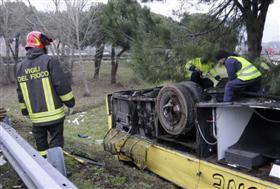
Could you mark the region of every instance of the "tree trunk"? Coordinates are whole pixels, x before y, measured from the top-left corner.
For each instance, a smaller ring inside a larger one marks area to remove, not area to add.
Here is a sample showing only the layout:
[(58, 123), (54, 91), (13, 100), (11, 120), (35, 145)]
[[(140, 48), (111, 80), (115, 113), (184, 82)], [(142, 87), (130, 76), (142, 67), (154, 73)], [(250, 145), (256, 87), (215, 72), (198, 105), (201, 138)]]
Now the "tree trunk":
[(86, 73), (85, 68), (83, 63), (82, 65), (82, 59), (81, 52), (80, 48), (78, 48), (79, 54), (79, 60), (78, 62), (81, 68), (82, 74), (82, 79), (85, 89), (84, 96), (90, 96), (90, 93), (86, 77)]
[(75, 47), (71, 47), (69, 54), (70, 59), (69, 57), (68, 62), (68, 67), (70, 68), (69, 71), (69, 75), (71, 83), (73, 83), (73, 76), (74, 62), (74, 58), (73, 60), (74, 56), (74, 49), (73, 48)]
[(7, 74), (8, 74), (6, 69), (5, 66), (6, 68), (5, 64), (5, 60), (0, 56), (0, 74), (1, 72), (0, 77), (0, 81), (6, 84), (10, 83), (9, 79)]
[(11, 83), (14, 83), (15, 81), (16, 70), (16, 66), (18, 61), (18, 39), (16, 39), (15, 49), (15, 51), (11, 45), (10, 41), (7, 42), (9, 43), (5, 45), (7, 45), (7, 49), (9, 49), (12, 54), (14, 62), (14, 66), (13, 64), (12, 67), (9, 66), (10, 62), (10, 55), (7, 55), (8, 59), (6, 60), (8, 60), (7, 65), (8, 73), (9, 81), (10, 79)]
[(13, 83), (14, 80), (14, 76), (13, 78), (12, 73), (13, 73), (15, 72), (11, 71), (10, 61), (11, 61), (10, 53), (10, 49), (9, 46), (10, 48), (9, 40), (4, 36), (5, 43), (6, 47), (6, 70), (8, 79), (10, 83)]
[(14, 75), (16, 75), (16, 67), (19, 60), (18, 61), (19, 49), (19, 40), (20, 34), (18, 34), (20, 33), (16, 34), (15, 43), (15, 47), (14, 58), (15, 62), (14, 69)]
[(94, 77), (92, 78), (97, 79), (99, 79), (99, 73), (101, 65), (102, 57), (103, 57), (104, 45), (102, 42), (98, 42), (96, 45), (95, 61), (95, 68)]
[(72, 75), (74, 67), (74, 47), (72, 47), (71, 52), (71, 58), (69, 60), (71, 75)]
[(246, 29), (247, 29), (248, 39), (248, 55), (250, 60), (252, 61), (259, 57), (260, 57), (261, 52), (262, 48), (262, 41), (263, 33), (263, 29), (260, 25), (257, 20), (253, 21), (254, 24), (253, 25), (251, 21), (250, 25), (248, 22)]
[[(116, 77), (119, 63), (121, 55), (128, 49), (126, 48), (124, 48), (117, 54), (116, 59), (114, 58), (114, 64), (112, 60), (112, 73), (111, 71), (112, 75), (111, 73), (112, 76), (111, 83), (114, 84), (116, 83)], [(114, 50), (114, 56), (115, 58), (115, 48)], [(113, 57), (111, 54), (111, 58)]]
[(84, 65), (85, 64), (82, 64), (81, 46), (80, 37), (80, 28), (79, 30), (80, 23), (80, 19), (78, 10), (75, 10), (75, 24), (76, 40), (77, 46), (78, 50), (79, 58), (78, 62), (81, 68), (82, 74), (82, 79), (85, 89), (84, 96), (90, 96), (90, 93), (87, 80), (86, 77), (86, 71)]
[(111, 67), (112, 65), (111, 70), (111, 84), (115, 84), (116, 82), (116, 81), (117, 65), (115, 59), (115, 49), (114, 45), (112, 45), (111, 52)]
[(263, 1), (260, 6), (256, 6), (257, 5), (256, 3), (258, 2), (255, 2), (254, 6), (251, 6), (251, 2), (247, 1), (246, 2), (243, 0), (245, 8), (246, 8), (243, 13), (245, 18), (246, 23), (246, 27), (248, 39), (248, 52), (249, 58), (252, 62), (253, 61), (260, 56), (262, 48), (262, 42), (264, 26), (265, 25), (266, 17), (269, 5), (272, 2), (268, 0), (267, 1)]
[(261, 44), (262, 38), (262, 36), (258, 35), (254, 29), (250, 28), (249, 29), (248, 27), (247, 32), (250, 32), (250, 35), (248, 35), (248, 56), (250, 57), (248, 57), (252, 62), (255, 58), (260, 57), (261, 50), (262, 48)]

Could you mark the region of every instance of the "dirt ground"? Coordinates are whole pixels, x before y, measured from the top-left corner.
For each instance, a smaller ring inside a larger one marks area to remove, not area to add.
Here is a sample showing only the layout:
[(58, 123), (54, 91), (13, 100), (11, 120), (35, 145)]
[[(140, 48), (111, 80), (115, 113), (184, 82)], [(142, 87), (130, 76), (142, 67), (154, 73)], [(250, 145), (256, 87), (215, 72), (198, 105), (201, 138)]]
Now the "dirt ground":
[[(69, 179), (79, 188), (96, 188), (109, 189), (113, 188), (158, 189), (172, 189), (177, 187), (152, 173), (146, 170), (140, 170), (134, 165), (118, 161), (114, 156), (109, 153), (104, 151), (102, 143), (104, 135), (106, 134), (107, 128), (105, 101), (106, 94), (116, 91), (141, 87), (145, 87), (148, 85), (136, 78), (131, 70), (127, 69), (127, 65), (120, 66), (118, 77), (118, 83), (114, 85), (110, 85), (109, 66), (104, 65), (101, 71), (99, 80), (92, 80), (91, 77), (92, 70), (89, 63), (89, 73), (87, 73), (88, 83), (91, 93), (91, 97), (84, 97), (84, 87), (81, 81), (81, 75), (77, 67), (72, 86), (76, 99), (76, 105), (73, 115), (66, 117), (65, 124), (65, 145), (64, 149), (69, 152), (73, 152), (84, 155), (104, 164), (104, 166), (89, 165), (85, 165), (78, 162), (72, 158), (67, 156), (65, 157), (67, 169), (73, 174)], [(0, 106), (5, 106), (12, 121), (12, 125), (28, 142), (34, 146), (34, 140), (31, 131), (31, 124), (28, 118), (22, 116), (17, 101), (17, 97), (15, 89), (17, 85), (0, 85)], [(0, 189), (5, 188), (26, 188), (21, 183), (19, 178), (16, 173), (7, 162), (4, 166), (0, 166)], [(77, 134), (84, 134), (88, 138), (80, 138)]]

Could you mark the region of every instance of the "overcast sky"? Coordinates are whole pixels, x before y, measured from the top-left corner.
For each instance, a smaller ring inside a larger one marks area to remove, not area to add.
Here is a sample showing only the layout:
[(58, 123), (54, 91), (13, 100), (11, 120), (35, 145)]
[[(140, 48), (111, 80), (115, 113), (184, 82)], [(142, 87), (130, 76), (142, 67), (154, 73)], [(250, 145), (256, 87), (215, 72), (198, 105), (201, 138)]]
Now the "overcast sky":
[[(268, 11), (267, 16), (264, 33), (263, 38), (263, 42), (274, 41), (280, 41), (280, 0), (275, 0), (273, 4), (271, 5), (270, 6)], [(146, 6), (148, 6), (153, 12), (161, 14), (168, 16), (173, 17), (172, 12), (173, 11), (175, 11), (180, 10), (181, 6), (180, 0), (165, 0), (161, 2), (154, 1), (153, 3), (147, 3)], [(30, 0), (31, 3), (39, 10), (47, 10), (47, 11), (53, 8), (53, 7), (49, 5), (52, 4), (52, 0)], [(185, 7), (185, 9), (190, 12), (195, 12), (202, 11), (204, 10), (194, 9), (195, 8), (190, 9), (188, 8), (190, 7)], [(107, 2), (107, 0), (89, 0), (92, 2)]]

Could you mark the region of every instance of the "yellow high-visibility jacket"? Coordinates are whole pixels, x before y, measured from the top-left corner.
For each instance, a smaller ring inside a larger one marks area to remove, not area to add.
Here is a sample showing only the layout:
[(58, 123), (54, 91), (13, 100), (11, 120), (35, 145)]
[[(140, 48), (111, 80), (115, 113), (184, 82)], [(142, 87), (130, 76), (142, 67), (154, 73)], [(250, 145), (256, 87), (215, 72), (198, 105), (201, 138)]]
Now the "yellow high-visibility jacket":
[(214, 68), (214, 63), (210, 62), (209, 62), (202, 64), (201, 62), (201, 58), (199, 57), (188, 61), (187, 62), (185, 65), (185, 70), (186, 72), (185, 76), (186, 78), (190, 78), (191, 74), (191, 70), (190, 72), (189, 69), (192, 65), (193, 66), (199, 71), (202, 72), (203, 76), (207, 76), (209, 75), (213, 77), (216, 77), (218, 74), (216, 70)]
[(241, 69), (236, 72), (236, 77), (241, 80), (243, 81), (247, 81), (258, 78), (259, 77), (262, 75), (260, 71), (251, 63), (247, 60), (245, 58), (237, 56), (231, 56), (227, 58), (229, 59), (231, 58), (236, 60), (241, 63)]

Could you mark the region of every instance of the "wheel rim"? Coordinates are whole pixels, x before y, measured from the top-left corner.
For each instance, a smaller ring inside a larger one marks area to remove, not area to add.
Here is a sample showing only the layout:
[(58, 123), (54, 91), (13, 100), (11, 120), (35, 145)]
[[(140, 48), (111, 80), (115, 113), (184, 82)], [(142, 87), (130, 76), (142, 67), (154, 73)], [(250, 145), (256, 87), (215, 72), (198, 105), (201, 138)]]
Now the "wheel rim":
[(158, 114), (159, 121), (161, 126), (168, 134), (175, 135), (179, 135), (192, 130), (193, 126), (193, 113), (194, 107), (193, 109), (194, 102), (189, 90), (179, 84), (175, 84), (162, 88), (159, 93), (157, 97), (157, 101), (156, 105)]
[(180, 120), (182, 115), (181, 110), (181, 106), (179, 101), (177, 97), (175, 96), (170, 96), (170, 98), (168, 98), (166, 102), (163, 106), (163, 116), (166, 122), (169, 123), (170, 127), (170, 128), (174, 128), (174, 124), (175, 126)]

